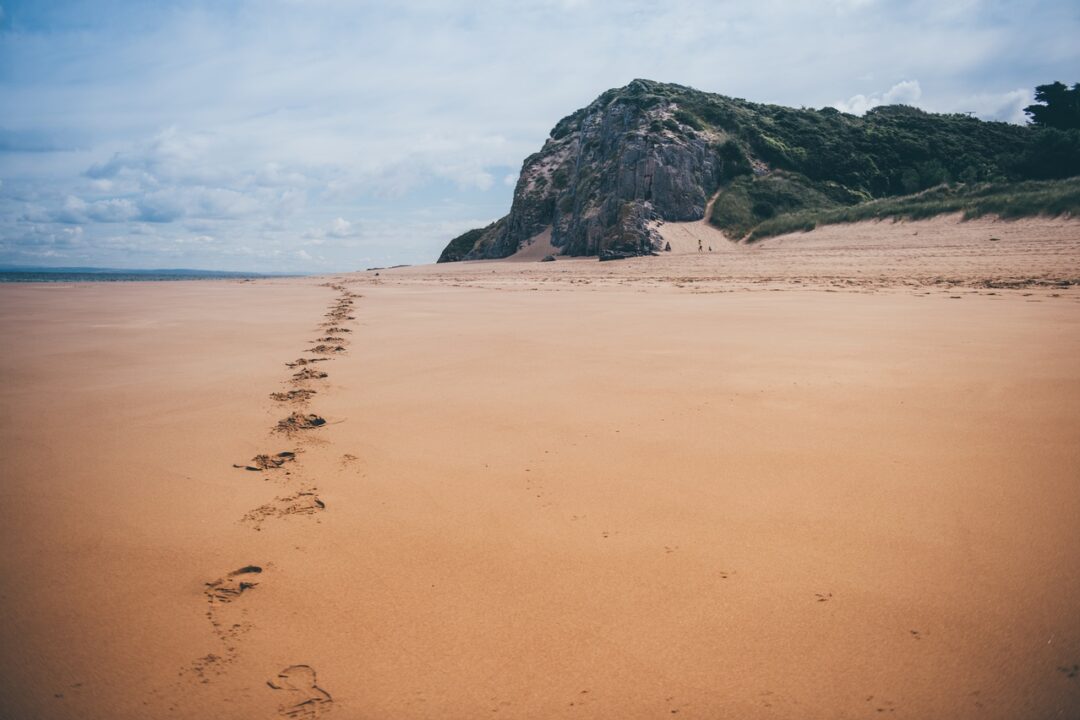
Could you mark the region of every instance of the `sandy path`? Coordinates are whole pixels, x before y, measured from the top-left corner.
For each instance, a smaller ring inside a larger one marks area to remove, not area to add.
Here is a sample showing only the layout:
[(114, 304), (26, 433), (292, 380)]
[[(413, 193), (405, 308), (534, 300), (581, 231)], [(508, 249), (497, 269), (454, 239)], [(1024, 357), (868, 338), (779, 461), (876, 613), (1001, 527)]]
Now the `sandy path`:
[[(11, 343), (1, 356), (0, 429), (7, 449), (0, 520), (2, 597), (0, 715), (23, 718), (310, 717), (880, 717), (1067, 717), (1080, 713), (1080, 557), (1080, 412), (1080, 310), (1072, 288), (954, 291), (824, 292), (793, 288), (797, 273), (784, 269), (783, 292), (699, 292), (669, 278), (663, 263), (639, 278), (636, 264), (560, 260), (555, 263), (488, 263), (363, 274), (331, 288), (312, 281), (0, 287), (0, 330)], [(286, 438), (271, 429), (293, 410), (325, 417), (327, 425)], [(287, 449), (300, 453), (280, 468), (256, 473), (231, 466)], [(314, 389), (305, 406), (268, 395)], [(304, 368), (329, 375), (295, 384), (289, 377)], [(283, 365), (300, 357), (332, 359), (292, 369)], [(318, 344), (345, 350), (325, 355), (303, 351)]]

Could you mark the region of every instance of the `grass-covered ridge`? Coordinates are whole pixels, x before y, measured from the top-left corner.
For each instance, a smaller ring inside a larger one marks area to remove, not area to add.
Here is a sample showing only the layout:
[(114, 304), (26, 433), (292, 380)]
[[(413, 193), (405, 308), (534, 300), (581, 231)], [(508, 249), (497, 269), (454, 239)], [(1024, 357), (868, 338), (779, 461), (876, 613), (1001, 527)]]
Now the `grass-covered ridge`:
[(820, 225), (887, 219), (920, 220), (944, 214), (963, 213), (964, 220), (990, 215), (1008, 219), (1043, 215), (1080, 217), (1080, 176), (1072, 179), (1005, 183), (986, 183), (971, 185), (943, 185), (910, 195), (874, 200), (851, 206), (822, 207), (785, 214), (759, 222), (747, 236), (751, 241), (786, 233), (811, 230)]

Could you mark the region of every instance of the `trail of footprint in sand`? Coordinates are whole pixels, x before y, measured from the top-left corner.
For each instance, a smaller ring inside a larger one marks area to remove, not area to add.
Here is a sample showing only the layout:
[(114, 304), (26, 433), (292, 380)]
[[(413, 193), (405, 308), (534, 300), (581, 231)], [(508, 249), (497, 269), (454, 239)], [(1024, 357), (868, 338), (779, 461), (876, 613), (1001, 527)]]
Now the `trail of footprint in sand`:
[[(207, 608), (205, 614), (215, 636), (223, 646), (219, 652), (210, 652), (181, 670), (180, 676), (192, 676), (200, 683), (209, 683), (213, 677), (222, 675), (239, 656), (238, 640), (254, 627), (246, 618), (246, 609), (235, 604), (246, 594), (254, 590), (259, 584), (255, 579), (263, 573), (262, 566), (246, 565), (204, 585)], [(280, 708), (282, 717), (314, 718), (326, 711), (331, 703), (331, 695), (317, 686), (314, 670), (307, 665), (294, 665), (284, 669), (269, 686), (285, 693)], [(306, 483), (291, 494), (279, 497), (247, 513), (242, 520), (260, 530), (263, 521), (269, 518), (300, 514), (314, 514), (325, 510), (326, 504), (317, 495), (317, 488)], [(309, 352), (317, 354), (339, 354), (346, 351), (347, 342), (341, 335), (352, 330), (340, 326), (344, 321), (354, 319), (349, 314), (355, 295), (340, 286), (333, 286), (342, 294), (327, 314), (328, 321), (321, 324), (323, 334)], [(315, 414), (294, 412), (278, 422), (273, 431), (291, 436), (321, 427), (327, 420)], [(249, 462), (232, 466), (254, 472), (276, 471), (286, 464), (296, 461), (299, 450), (257, 455)], [(327, 378), (328, 374), (311, 366), (315, 363), (330, 361), (331, 357), (301, 358), (286, 364), (290, 368), (300, 368), (290, 379), (293, 385), (301, 385), (309, 381)], [(269, 397), (278, 402), (304, 406), (317, 392), (304, 386), (273, 394)]]
[[(307, 665), (292, 665), (279, 672), (275, 678), (266, 683), (271, 689), (282, 694), (279, 704), (279, 715), (283, 717), (308, 719), (317, 718), (329, 711), (332, 701), (330, 694), (318, 686), (315, 669)], [(250, 512), (244, 519), (259, 529), (266, 518), (295, 514), (312, 514), (325, 510), (325, 503), (318, 498), (315, 487), (303, 489), (290, 496), (275, 498), (275, 500)], [(330, 321), (323, 324), (325, 335), (314, 342), (320, 343), (307, 351), (316, 354), (338, 354), (346, 352), (345, 341), (339, 334), (350, 331), (337, 323), (355, 318), (348, 315), (348, 309), (353, 303), (353, 294), (346, 291), (343, 285), (329, 285), (344, 295), (326, 316)], [(321, 426), (326, 422), (319, 416), (294, 413), (278, 424), (278, 431), (289, 433)], [(306, 368), (293, 376), (294, 381), (327, 377), (323, 373)], [(271, 397), (290, 400), (298, 396), (298, 391), (292, 393), (278, 394)], [(304, 402), (315, 392), (303, 393)], [(297, 361), (298, 366), (307, 362)]]

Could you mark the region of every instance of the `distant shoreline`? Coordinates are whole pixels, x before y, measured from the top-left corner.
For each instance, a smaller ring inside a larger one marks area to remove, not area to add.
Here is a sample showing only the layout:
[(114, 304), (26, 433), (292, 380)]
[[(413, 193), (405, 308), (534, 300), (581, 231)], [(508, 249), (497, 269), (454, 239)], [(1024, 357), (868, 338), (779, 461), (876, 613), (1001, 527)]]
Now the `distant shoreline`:
[(129, 270), (89, 269), (61, 269), (57, 270), (39, 269), (16, 270), (12, 269), (0, 269), (0, 283), (50, 283), (160, 281), (219, 280), (227, 279), (238, 280), (246, 280), (293, 277), (303, 277), (302, 273), (280, 274), (271, 274), (232, 272), (221, 272), (190, 270)]

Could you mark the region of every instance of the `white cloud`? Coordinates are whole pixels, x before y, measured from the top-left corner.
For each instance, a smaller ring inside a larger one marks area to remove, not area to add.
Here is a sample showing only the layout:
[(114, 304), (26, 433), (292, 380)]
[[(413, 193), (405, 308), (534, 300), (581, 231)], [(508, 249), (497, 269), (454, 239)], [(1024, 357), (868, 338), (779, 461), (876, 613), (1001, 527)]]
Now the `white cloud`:
[(1034, 94), (1032, 90), (1020, 88), (1008, 92), (993, 94), (979, 94), (960, 99), (949, 109), (955, 112), (969, 112), (983, 119), (995, 120), (1019, 124), (1026, 123), (1029, 118), (1022, 110), (1034, 102)]
[(86, 214), (89, 219), (98, 222), (125, 222), (133, 219), (138, 216), (138, 211), (134, 203), (124, 198), (115, 198), (96, 201), (88, 205), (86, 209)]
[(338, 238), (351, 237), (355, 235), (356, 231), (353, 227), (352, 223), (340, 217), (331, 222), (329, 229), (326, 232), (327, 235)]
[(209, 235), (197, 235), (195, 236), (180, 236), (175, 238), (174, 242), (178, 244), (190, 244), (207, 245), (212, 244), (216, 241), (214, 237)]
[[(302, 234), (305, 245), (325, 245), (329, 239), (338, 241), (354, 239), (362, 237), (361, 229), (357, 223), (351, 222), (338, 216), (323, 226), (309, 229)], [(352, 246), (353, 243), (340, 243), (336, 245)]]
[(844, 101), (837, 101), (832, 106), (843, 112), (861, 115), (877, 106), (898, 104), (909, 105), (916, 105), (922, 96), (922, 91), (918, 80), (904, 80), (894, 85), (884, 93), (868, 95), (857, 94)]
[(61, 253), (59, 251), (69, 251), (81, 247), (84, 243), (84, 229), (80, 226), (59, 227), (44, 225), (29, 225), (19, 239), (22, 246), (30, 250), (33, 255), (38, 255), (43, 252), (48, 251), (52, 257)]
[(903, 81), (895, 85), (886, 92), (883, 98), (885, 104), (898, 104), (913, 105), (918, 102), (922, 95), (922, 90), (917, 80)]

